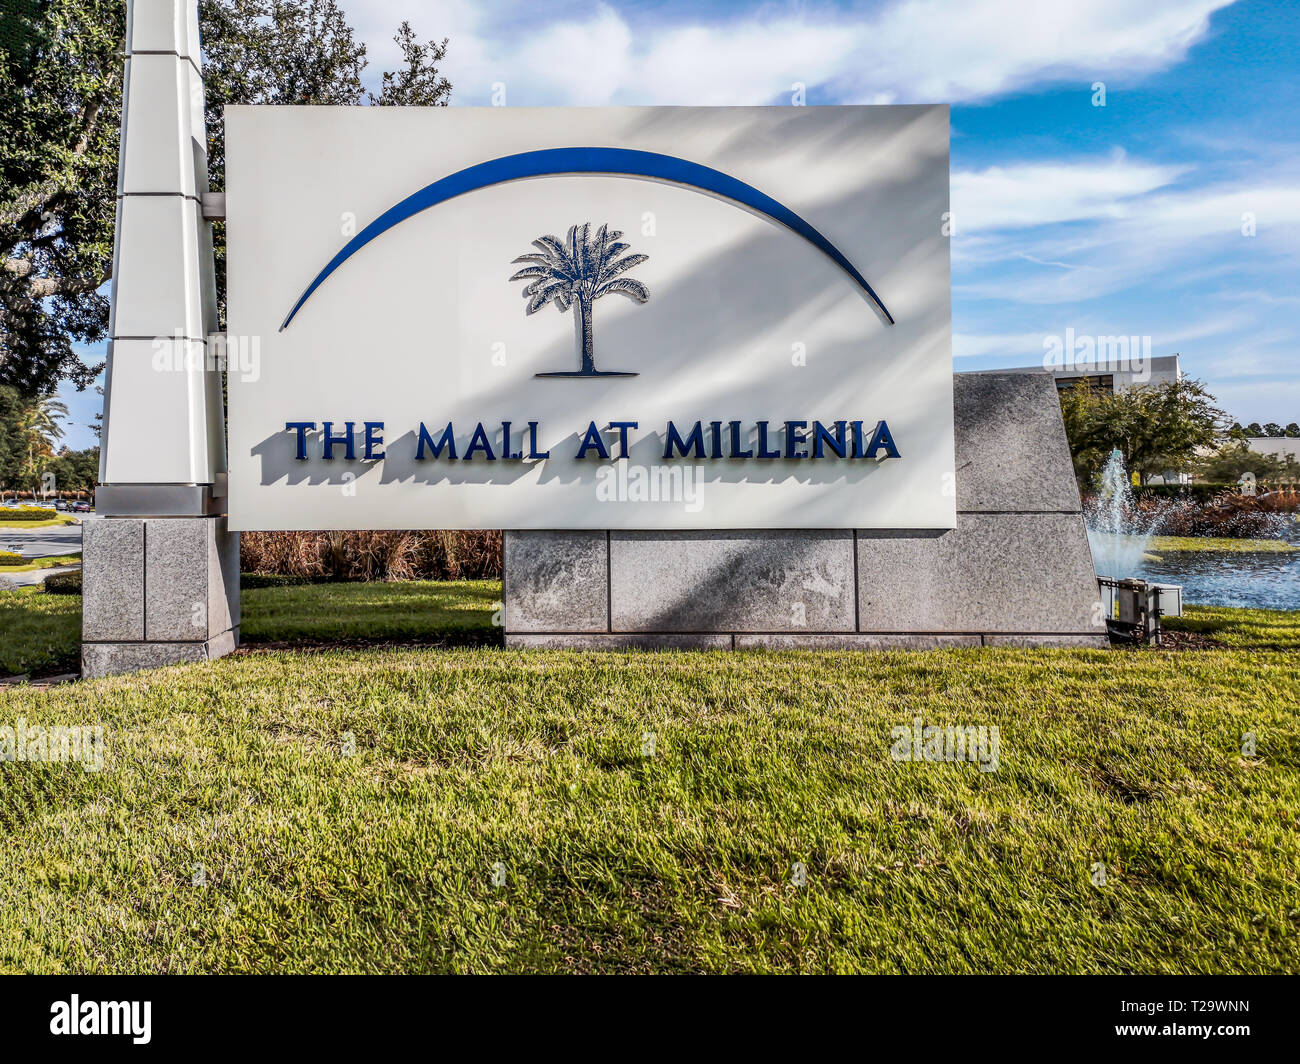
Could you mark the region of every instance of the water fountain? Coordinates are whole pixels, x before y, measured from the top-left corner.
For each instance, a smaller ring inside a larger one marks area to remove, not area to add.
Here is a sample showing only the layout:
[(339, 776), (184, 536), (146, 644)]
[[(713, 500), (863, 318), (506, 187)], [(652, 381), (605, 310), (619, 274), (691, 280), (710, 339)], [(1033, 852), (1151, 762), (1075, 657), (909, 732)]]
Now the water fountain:
[[(1139, 578), (1159, 585), (1184, 587), (1187, 600), (1197, 604), (1300, 611), (1300, 549), (1251, 549), (1245, 543), (1229, 551), (1191, 551), (1153, 547), (1152, 540), (1157, 534), (1198, 535), (1206, 532), (1176, 531), (1207, 509), (1207, 504), (1190, 495), (1137, 504), (1119, 450), (1112, 452), (1102, 472), (1099, 493), (1085, 505), (1088, 535), (1096, 572), (1100, 580)], [(1248, 514), (1252, 521), (1215, 534), (1230, 539), (1274, 539), (1293, 547), (1300, 547), (1300, 516), (1283, 508), (1273, 515)], [(1208, 505), (1231, 509), (1230, 499)], [(1162, 601), (1164, 613), (1170, 615), (1174, 607)]]
[(1156, 533), (1163, 516), (1162, 511), (1143, 511), (1138, 509), (1120, 449), (1115, 448), (1102, 471), (1100, 489), (1095, 499), (1088, 505), (1086, 514), (1089, 542), (1097, 575), (1114, 579), (1134, 576), (1139, 573), (1151, 539)]
[(1115, 448), (1102, 471), (1100, 491), (1087, 510), (1088, 535), (1108, 629), (1115, 640), (1160, 643), (1160, 616), (1181, 616), (1181, 587), (1149, 583), (1137, 577), (1148, 554), (1148, 547), (1164, 515), (1163, 509), (1141, 511), (1137, 506), (1120, 450)]

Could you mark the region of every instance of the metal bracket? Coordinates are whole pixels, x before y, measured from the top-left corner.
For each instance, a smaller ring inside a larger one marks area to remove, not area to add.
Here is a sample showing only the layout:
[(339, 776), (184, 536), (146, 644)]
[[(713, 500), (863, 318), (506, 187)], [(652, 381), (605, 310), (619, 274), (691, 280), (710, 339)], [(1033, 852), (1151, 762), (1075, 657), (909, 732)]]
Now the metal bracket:
[(100, 484), (95, 491), (95, 511), (101, 517), (190, 517), (219, 515), (225, 512), (223, 500), (225, 487), (223, 482), (221, 495), (217, 495), (211, 484)]
[(224, 221), (226, 216), (226, 194), (222, 192), (203, 192), (201, 196), (201, 208), (202, 216), (205, 221)]

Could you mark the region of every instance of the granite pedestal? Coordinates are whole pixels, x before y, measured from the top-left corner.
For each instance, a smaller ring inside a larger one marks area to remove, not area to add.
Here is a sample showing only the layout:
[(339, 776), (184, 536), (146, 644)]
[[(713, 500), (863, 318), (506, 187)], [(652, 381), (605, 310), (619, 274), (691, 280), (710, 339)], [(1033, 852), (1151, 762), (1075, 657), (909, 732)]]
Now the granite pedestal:
[(201, 661), (227, 654), (237, 646), (240, 614), (238, 534), (225, 530), (225, 517), (101, 518), (88, 521), (83, 529), (82, 677), (90, 678), (176, 663)]
[(594, 531), (508, 532), (504, 550), (504, 620), (506, 645), (520, 647), (699, 649), (794, 648), (917, 648), (988, 645), (1102, 647), (1107, 641), (1086, 531), (1054, 383), (1049, 375), (957, 375), (954, 382), (957, 524), (953, 530)]

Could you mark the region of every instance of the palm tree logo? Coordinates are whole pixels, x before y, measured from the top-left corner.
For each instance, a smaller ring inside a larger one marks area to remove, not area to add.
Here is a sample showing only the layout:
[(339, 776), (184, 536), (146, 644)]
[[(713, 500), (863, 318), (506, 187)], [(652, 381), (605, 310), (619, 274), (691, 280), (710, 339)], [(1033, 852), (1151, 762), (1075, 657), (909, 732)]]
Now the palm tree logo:
[(552, 235), (541, 236), (531, 243), (540, 251), (519, 256), (512, 263), (529, 263), (509, 279), (529, 281), (522, 293), (527, 302), (526, 312), (529, 316), (552, 302), (562, 314), (574, 307), (581, 346), (581, 366), (580, 370), (537, 373), (540, 377), (633, 376), (637, 373), (618, 371), (600, 371), (595, 368), (592, 322), (592, 308), (595, 300), (612, 293), (622, 294), (642, 305), (649, 299), (649, 291), (643, 283), (623, 275), (630, 269), (647, 260), (649, 255), (635, 254), (619, 257), (630, 245), (619, 241), (623, 234), (603, 224), (592, 234), (590, 222), (570, 227), (564, 243)]

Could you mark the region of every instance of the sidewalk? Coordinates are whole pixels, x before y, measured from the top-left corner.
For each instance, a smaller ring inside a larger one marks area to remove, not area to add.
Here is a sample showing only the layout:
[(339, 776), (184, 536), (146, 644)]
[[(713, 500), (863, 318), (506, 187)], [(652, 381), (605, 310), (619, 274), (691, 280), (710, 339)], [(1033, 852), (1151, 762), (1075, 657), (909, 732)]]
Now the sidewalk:
[(0, 591), (15, 589), (19, 587), (43, 584), (47, 577), (54, 574), (80, 570), (81, 566), (77, 564), (14, 573), (6, 575), (0, 569)]

